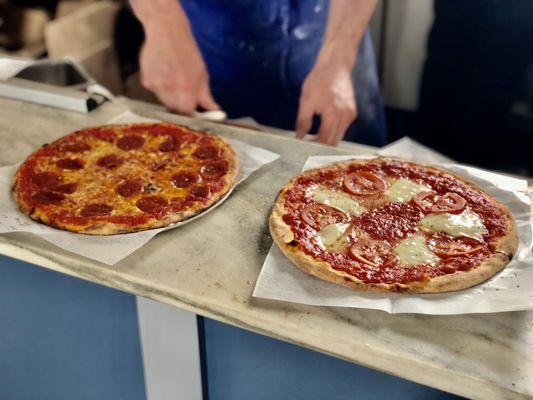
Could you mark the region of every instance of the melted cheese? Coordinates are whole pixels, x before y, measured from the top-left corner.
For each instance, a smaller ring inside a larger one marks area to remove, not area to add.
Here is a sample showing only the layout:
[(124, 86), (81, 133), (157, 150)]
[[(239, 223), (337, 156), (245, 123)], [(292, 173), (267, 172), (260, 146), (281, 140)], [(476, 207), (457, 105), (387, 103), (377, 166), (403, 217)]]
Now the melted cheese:
[(345, 194), (327, 189), (318, 187), (320, 188), (315, 189), (312, 195), (313, 198), (316, 202), (334, 207), (343, 211), (348, 214), (357, 215), (361, 214), (366, 211), (366, 208), (362, 206), (355, 200), (349, 196)]
[(394, 249), (393, 252), (398, 255), (401, 264), (405, 266), (409, 266), (435, 263), (438, 259), (437, 257), (426, 244), (424, 238), (420, 236), (414, 236), (403, 239)]
[(487, 231), (480, 217), (472, 211), (464, 211), (460, 214), (448, 214), (450, 213), (434, 214), (428, 215), (421, 220), (419, 224), (424, 229), (435, 232), (443, 232), (455, 237), (466, 236), (480, 239)]
[(386, 194), (391, 201), (396, 202), (409, 202), (413, 197), (417, 193), (432, 190), (427, 186), (421, 185), (409, 180), (401, 178), (397, 180), (387, 189)]
[(318, 232), (316, 238), (318, 243), (321, 247), (325, 248), (331, 245), (339, 239), (343, 234), (346, 230), (349, 224), (336, 223), (338, 224), (331, 224), (324, 227)]

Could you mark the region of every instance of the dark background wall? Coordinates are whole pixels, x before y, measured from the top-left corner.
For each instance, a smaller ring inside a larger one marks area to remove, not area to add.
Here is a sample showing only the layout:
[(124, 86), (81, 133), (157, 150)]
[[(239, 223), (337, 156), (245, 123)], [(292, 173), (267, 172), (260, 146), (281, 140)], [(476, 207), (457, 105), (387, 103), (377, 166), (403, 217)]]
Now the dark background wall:
[(427, 43), (427, 57), (423, 71), (418, 110), (407, 112), (397, 108), (388, 108), (389, 128), (392, 140), (407, 135), (460, 161), (527, 175), (533, 174), (533, 158), (531, 153), (533, 137), (533, 2), (525, 0), (508, 1), (502, 0), (436, 0), (434, 4), (435, 17)]

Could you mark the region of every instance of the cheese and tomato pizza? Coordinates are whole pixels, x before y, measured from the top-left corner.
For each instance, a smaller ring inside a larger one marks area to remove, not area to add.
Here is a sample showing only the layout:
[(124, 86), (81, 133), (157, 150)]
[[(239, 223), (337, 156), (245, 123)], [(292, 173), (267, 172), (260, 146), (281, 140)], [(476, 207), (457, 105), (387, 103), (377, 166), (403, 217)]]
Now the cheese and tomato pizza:
[(42, 147), (28, 157), (18, 170), (14, 178), (13, 194), (21, 210), (32, 219), (57, 228), (80, 233), (102, 235), (131, 232), (166, 226), (189, 218), (207, 209), (221, 199), (233, 187), (238, 171), (238, 158), (232, 146), (219, 137), (168, 123), (148, 123), (149, 124), (113, 125), (86, 128), (70, 134)]
[(379, 291), (432, 293), (460, 290), (483, 282), (505, 267), (517, 249), (518, 241), (516, 224), (508, 209), (482, 189), (460, 177), (440, 169), (394, 159), (378, 158), (369, 160), (353, 160), (306, 171), (292, 179), (279, 193), (270, 216), (270, 232), (283, 253), (302, 270), (321, 279), (356, 289)]

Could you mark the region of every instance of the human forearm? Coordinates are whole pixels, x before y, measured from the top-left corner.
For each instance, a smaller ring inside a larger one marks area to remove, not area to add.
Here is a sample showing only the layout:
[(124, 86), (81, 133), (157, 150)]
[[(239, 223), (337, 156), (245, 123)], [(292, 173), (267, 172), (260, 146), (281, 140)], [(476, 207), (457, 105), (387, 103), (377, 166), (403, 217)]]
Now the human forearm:
[(357, 116), (357, 110), (353, 85), (351, 76), (353, 67), (356, 61), (357, 49), (376, 4), (376, 0), (331, 0), (324, 41), (315, 64), (306, 78), (302, 86), (299, 109), (296, 128), (298, 137), (303, 138), (311, 127), (313, 115), (320, 115), (321, 119), (320, 127), (317, 133), (316, 140), (325, 144), (335, 145), (341, 140), (349, 126)]
[(355, 64), (357, 49), (376, 5), (377, 0), (331, 0), (329, 13), (325, 35), (323, 44), (316, 63), (328, 63), (334, 60), (338, 62), (347, 64), (351, 68)]
[(147, 39), (154, 35), (158, 35), (164, 32), (173, 32), (181, 34), (186, 34), (192, 37), (189, 22), (178, 0), (129, 0), (134, 13), (143, 26)]

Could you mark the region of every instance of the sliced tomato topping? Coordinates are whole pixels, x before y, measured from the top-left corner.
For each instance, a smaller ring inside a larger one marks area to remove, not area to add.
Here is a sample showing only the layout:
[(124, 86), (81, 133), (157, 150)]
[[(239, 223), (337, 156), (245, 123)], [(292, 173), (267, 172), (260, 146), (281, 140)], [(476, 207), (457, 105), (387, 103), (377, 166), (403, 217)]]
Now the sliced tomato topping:
[(434, 203), (437, 196), (436, 193), (429, 191), (424, 191), (426, 192), (421, 192), (417, 193), (413, 196), (413, 200), (416, 205), (422, 210), (427, 212), (431, 208)]
[(427, 191), (429, 192), (421, 192), (416, 194), (413, 198), (415, 204), (425, 212), (434, 213), (459, 213), (466, 207), (466, 200), (458, 194), (451, 192), (449, 192), (439, 197), (435, 192)]
[(350, 255), (355, 259), (360, 262), (374, 267), (378, 267), (394, 257), (391, 247), (387, 242), (361, 238), (357, 238), (354, 244), (350, 248)]
[(319, 230), (323, 227), (327, 225), (344, 222), (348, 221), (348, 216), (342, 211), (327, 205), (319, 204), (313, 204), (308, 206), (302, 211), (301, 216), (304, 222), (313, 228)]
[(387, 182), (377, 175), (370, 172), (364, 171), (356, 171), (345, 176), (343, 183), (345, 188), (350, 192), (357, 195), (372, 195), (380, 193), (386, 190), (388, 186)]
[(484, 249), (485, 245), (480, 241), (476, 239), (468, 237), (461, 237), (455, 238), (445, 234), (436, 234), (429, 238), (428, 243), (430, 247), (438, 256), (446, 258), (467, 255), (476, 253)]

